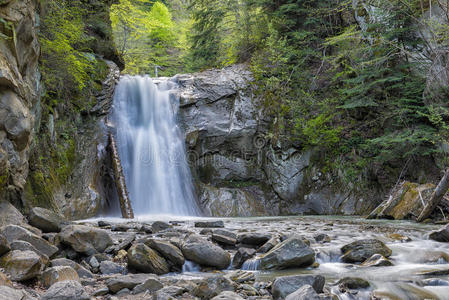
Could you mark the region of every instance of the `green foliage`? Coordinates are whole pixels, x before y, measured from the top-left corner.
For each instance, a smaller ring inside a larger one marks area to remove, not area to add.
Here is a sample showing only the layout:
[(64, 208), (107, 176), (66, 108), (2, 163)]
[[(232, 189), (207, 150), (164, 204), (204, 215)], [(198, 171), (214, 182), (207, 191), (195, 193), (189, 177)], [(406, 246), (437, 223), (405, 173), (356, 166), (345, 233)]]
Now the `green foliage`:
[(155, 66), (162, 66), (161, 75), (173, 75), (181, 70), (183, 59), (182, 59), (185, 41), (181, 36), (185, 31), (177, 29), (172, 19), (172, 15), (166, 5), (159, 1), (155, 2), (130, 0), (122, 0), (118, 3), (111, 6), (111, 18), (115, 43), (126, 63), (125, 73), (133, 74), (148, 73), (152, 74)]

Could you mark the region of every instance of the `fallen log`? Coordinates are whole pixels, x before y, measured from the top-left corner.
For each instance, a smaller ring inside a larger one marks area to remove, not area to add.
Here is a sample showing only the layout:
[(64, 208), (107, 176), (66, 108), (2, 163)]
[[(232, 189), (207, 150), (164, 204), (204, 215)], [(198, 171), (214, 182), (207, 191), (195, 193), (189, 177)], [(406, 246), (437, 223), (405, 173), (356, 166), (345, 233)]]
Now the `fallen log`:
[(128, 195), (125, 179), (122, 168), (115, 139), (112, 133), (109, 133), (108, 137), (111, 150), (112, 159), (115, 181), (116, 185), (119, 199), (122, 216), (124, 218), (134, 218), (133, 210)]
[(421, 213), (417, 219), (418, 222), (421, 222), (425, 220), (434, 210), (438, 205), (443, 198), (449, 188), (449, 169), (447, 169), (442, 179), (441, 179), (439, 183), (432, 194), (429, 201), (426, 204), (424, 208)]

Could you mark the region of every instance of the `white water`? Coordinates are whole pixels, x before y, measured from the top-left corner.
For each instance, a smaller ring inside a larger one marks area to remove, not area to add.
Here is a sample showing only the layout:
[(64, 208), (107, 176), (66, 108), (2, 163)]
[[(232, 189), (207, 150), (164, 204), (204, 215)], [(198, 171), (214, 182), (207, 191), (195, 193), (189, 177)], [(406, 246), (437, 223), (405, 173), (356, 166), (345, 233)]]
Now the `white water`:
[(187, 163), (184, 138), (176, 123), (176, 113), (179, 101), (171, 91), (176, 88), (176, 84), (168, 80), (155, 84), (149, 76), (123, 76), (120, 81), (115, 92), (112, 120), (116, 129), (116, 136), (119, 153), (126, 181), (129, 197), (131, 201), (135, 216), (159, 214), (180, 216), (199, 215), (199, 210), (197, 206), (189, 167)]

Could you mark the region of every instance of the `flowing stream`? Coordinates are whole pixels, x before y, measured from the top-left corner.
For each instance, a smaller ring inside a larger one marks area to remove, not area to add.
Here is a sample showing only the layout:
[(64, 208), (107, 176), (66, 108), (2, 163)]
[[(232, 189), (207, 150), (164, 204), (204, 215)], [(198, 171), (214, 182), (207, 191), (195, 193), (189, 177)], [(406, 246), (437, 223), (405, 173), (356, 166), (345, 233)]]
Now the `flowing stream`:
[(112, 120), (116, 129), (116, 136), (120, 158), (124, 172), (129, 196), (136, 216), (153, 214), (185, 216), (192, 215), (199, 215), (199, 210), (197, 206), (189, 167), (187, 162), (184, 138), (176, 123), (176, 116), (179, 100), (175, 95), (176, 83), (166, 80), (155, 82), (148, 76), (123, 76), (120, 81), (115, 92)]

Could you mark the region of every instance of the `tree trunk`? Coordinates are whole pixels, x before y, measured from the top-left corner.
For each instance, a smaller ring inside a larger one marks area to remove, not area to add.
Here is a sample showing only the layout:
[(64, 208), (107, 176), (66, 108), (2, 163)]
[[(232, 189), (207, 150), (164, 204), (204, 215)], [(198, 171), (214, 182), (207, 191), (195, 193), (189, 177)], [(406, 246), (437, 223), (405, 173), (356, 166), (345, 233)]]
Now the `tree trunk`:
[(129, 199), (122, 167), (118, 153), (116, 142), (114, 136), (109, 132), (109, 141), (111, 149), (115, 181), (119, 198), (122, 215), (123, 218), (134, 218), (133, 210)]
[(417, 220), (419, 222), (421, 222), (425, 220), (433, 211), (438, 205), (449, 188), (449, 169), (447, 169), (444, 176), (443, 177), (436, 188), (435, 189), (430, 199), (419, 216)]

